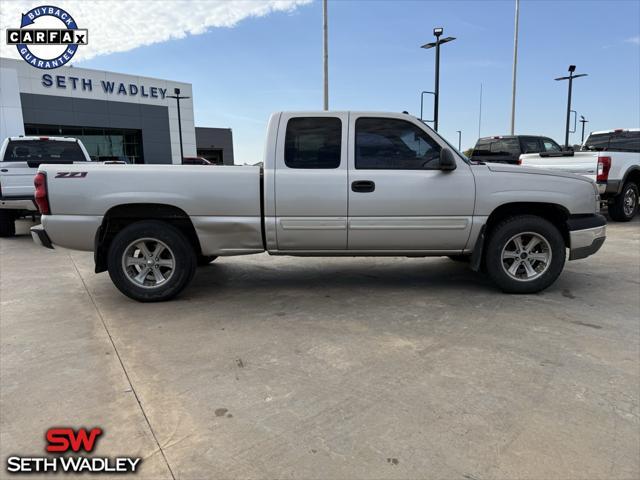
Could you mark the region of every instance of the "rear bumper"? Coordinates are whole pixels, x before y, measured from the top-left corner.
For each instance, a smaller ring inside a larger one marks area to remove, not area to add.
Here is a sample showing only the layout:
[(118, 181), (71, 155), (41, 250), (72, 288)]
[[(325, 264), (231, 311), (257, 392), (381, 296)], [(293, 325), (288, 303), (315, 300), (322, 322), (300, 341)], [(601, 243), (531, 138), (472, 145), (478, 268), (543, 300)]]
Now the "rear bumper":
[(570, 218), (567, 223), (569, 229), (570, 245), (570, 253), (569, 260), (575, 260), (585, 258), (596, 253), (602, 246), (606, 238), (606, 219), (600, 214), (590, 215)]
[(613, 196), (617, 195), (620, 191), (622, 187), (620, 180), (610, 180), (601, 183), (597, 183), (599, 195), (608, 196), (612, 195)]
[(49, 237), (42, 225), (38, 225), (30, 228), (32, 238), (34, 242), (38, 245), (46, 248), (53, 249), (53, 246)]
[(15, 210), (37, 213), (38, 211), (34, 201), (34, 196), (29, 196), (27, 197), (0, 197), (0, 209)]

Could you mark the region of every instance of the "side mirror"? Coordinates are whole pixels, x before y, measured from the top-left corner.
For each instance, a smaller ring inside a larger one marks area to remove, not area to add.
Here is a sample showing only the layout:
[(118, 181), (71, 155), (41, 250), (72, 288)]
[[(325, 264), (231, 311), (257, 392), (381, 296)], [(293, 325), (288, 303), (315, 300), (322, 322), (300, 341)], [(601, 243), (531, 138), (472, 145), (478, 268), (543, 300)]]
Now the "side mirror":
[(440, 167), (440, 170), (445, 171), (449, 171), (456, 170), (457, 166), (453, 153), (447, 148), (443, 148), (440, 153), (440, 159), (439, 163)]

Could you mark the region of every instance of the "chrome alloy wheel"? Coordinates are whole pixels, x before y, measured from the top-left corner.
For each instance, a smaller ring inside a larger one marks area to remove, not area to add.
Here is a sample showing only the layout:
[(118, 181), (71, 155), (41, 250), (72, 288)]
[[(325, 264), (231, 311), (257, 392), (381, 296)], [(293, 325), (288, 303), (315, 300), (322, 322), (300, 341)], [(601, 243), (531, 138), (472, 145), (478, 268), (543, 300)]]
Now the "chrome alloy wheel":
[(623, 204), (623, 209), (624, 213), (628, 218), (632, 215), (635, 209), (638, 199), (637, 199), (635, 190), (631, 187), (627, 189), (624, 195)]
[(137, 286), (145, 288), (155, 288), (167, 282), (173, 276), (175, 269), (175, 256), (172, 250), (163, 242), (157, 239), (151, 238), (142, 238), (134, 241), (127, 246), (122, 256), (122, 268), (126, 275), (127, 279)]
[(550, 244), (544, 237), (537, 233), (531, 232), (523, 232), (515, 235), (508, 240), (502, 250), (501, 255), (501, 261), (504, 271), (512, 278), (518, 281), (531, 281), (536, 279), (543, 275), (548, 269), (551, 263), (552, 253)]

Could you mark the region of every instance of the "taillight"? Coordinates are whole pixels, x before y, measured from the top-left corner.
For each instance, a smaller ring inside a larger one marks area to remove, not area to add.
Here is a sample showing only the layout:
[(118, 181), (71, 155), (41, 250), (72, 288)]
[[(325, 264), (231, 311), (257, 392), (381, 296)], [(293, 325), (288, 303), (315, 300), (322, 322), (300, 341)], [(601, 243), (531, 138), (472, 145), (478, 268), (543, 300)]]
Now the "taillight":
[(35, 201), (39, 211), (42, 215), (46, 215), (50, 214), (50, 209), (47, 192), (46, 179), (46, 174), (43, 172), (39, 172), (34, 176), (35, 194)]
[(519, 156), (516, 163), (518, 165), (522, 165), (522, 160), (521, 156)]
[(598, 158), (597, 169), (597, 182), (607, 182), (609, 173), (611, 166), (611, 157), (602, 156)]

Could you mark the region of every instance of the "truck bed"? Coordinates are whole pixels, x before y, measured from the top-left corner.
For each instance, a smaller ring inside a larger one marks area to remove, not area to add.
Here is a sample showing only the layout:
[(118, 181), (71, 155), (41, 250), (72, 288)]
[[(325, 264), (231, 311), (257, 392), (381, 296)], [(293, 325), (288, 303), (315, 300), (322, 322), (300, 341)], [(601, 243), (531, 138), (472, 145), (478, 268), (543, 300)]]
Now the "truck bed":
[(92, 251), (95, 234), (104, 217), (112, 208), (124, 205), (132, 206), (136, 204), (157, 204), (175, 206), (189, 216), (199, 237), (203, 254), (216, 255), (251, 253), (262, 250), (260, 167), (240, 166), (212, 166), (97, 164), (75, 165), (41, 165), (40, 170), (46, 173), (52, 215), (44, 215), (42, 221), (53, 242), (72, 248)]
[(572, 154), (553, 155), (529, 154), (524, 154), (520, 156), (520, 164), (526, 166), (557, 170), (585, 176), (593, 180), (596, 180), (596, 174), (598, 158), (598, 152), (575, 152)]

